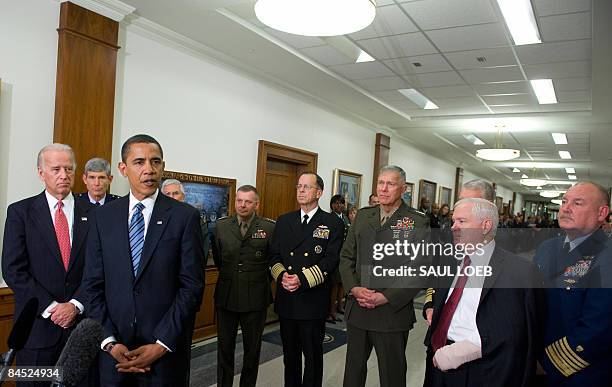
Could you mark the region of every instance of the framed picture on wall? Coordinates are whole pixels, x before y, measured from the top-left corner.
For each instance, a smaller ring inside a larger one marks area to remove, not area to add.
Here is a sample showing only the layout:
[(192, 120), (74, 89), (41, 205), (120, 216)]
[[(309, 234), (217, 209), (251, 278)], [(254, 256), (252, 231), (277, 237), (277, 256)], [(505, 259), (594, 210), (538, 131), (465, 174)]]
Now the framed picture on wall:
[(351, 206), (360, 206), (360, 199), (362, 175), (357, 173), (347, 171), (335, 168), (333, 174), (333, 178), (332, 195), (340, 194), (344, 197), (347, 209)]
[(440, 190), (438, 199), (439, 203), (438, 203), (440, 207), (444, 204), (446, 204), (450, 206), (448, 207), (452, 206), (452, 189), (446, 187), (440, 186)]
[(498, 213), (502, 214), (504, 210), (503, 207), (503, 197), (497, 196), (496, 195), (495, 202), (495, 203), (498, 209)]
[[(181, 182), (185, 191), (185, 202), (193, 206), (199, 210), (202, 223), (206, 222), (208, 226), (208, 237), (210, 238), (215, 229), (217, 219), (234, 213), (234, 206), (236, 186), (236, 179), (224, 178), (193, 174), (170, 171), (163, 171), (162, 180), (169, 179), (175, 179)], [(212, 254), (209, 249), (207, 266), (213, 265)]]
[(430, 205), (436, 201), (436, 193), (437, 183), (421, 179), (419, 186), (419, 195), (417, 199), (417, 207), (420, 207), (420, 202), (423, 197), (425, 197), (430, 201)]
[(414, 207), (413, 201), (414, 191), (414, 183), (411, 183), (407, 182), (406, 185), (406, 191), (403, 195), (402, 198), (404, 202), (406, 202), (407, 206)]

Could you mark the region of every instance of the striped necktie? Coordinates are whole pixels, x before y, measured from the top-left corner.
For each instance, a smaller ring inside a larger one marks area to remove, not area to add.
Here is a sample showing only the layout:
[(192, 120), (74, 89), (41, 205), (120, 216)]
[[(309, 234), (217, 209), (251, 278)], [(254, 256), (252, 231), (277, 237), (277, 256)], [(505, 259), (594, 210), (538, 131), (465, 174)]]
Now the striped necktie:
[(141, 211), (146, 207), (140, 202), (134, 206), (134, 212), (131, 219), (129, 227), (129, 237), (131, 254), (134, 276), (137, 275), (140, 263), (144, 242), (144, 230), (145, 226), (144, 217)]

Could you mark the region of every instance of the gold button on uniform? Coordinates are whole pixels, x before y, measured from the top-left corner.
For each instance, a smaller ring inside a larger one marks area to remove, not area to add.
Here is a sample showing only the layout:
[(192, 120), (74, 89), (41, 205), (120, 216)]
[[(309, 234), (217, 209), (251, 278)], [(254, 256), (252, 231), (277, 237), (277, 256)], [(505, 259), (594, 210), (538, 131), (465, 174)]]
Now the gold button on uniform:
[(295, 254), (292, 252), (290, 252), (290, 256), (293, 256)]
[(307, 252), (303, 254), (305, 255), (303, 256), (308, 257), (308, 253)]
[(292, 266), (288, 266), (287, 270), (288, 268), (288, 270), (292, 270)]

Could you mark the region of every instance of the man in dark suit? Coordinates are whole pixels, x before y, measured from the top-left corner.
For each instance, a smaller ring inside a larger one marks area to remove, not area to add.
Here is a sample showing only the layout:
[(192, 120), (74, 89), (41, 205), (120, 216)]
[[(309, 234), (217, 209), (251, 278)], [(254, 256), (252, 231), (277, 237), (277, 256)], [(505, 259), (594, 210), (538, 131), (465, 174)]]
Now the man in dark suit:
[(497, 247), (494, 240), (498, 222), (497, 207), (489, 201), (481, 198), (465, 198), (455, 204), (453, 216), (453, 227), (454, 255), (460, 264), (444, 268), (439, 266), (440, 273), (449, 274), (437, 276), (433, 298), (433, 318), (425, 339), (428, 352), (424, 386), (497, 386), (528, 387), (535, 377), (536, 359), (539, 345), (542, 304), (541, 280), (537, 268), (529, 261)]
[[(318, 203), (324, 188), (323, 180), (316, 173), (301, 173), (297, 186), (297, 199), (300, 210), (281, 215), (277, 221), (270, 257), (270, 269), (277, 286), (275, 309), (279, 316), (284, 359), (284, 379), (286, 387), (300, 386), (309, 387), (322, 385), (323, 371), (323, 341), (325, 329), (325, 319), (328, 313), (330, 288), (329, 275), (337, 268), (342, 240), (342, 223), (339, 218), (320, 209)], [(302, 352), (305, 358), (304, 373), (302, 377)]]
[(118, 198), (119, 196), (108, 193), (113, 177), (111, 173), (109, 162), (101, 158), (91, 158), (85, 165), (84, 172), (82, 177), (83, 181), (87, 188), (87, 192), (81, 193), (78, 196), (96, 206), (100, 206)]
[(256, 210), (259, 206), (259, 196), (256, 188), (250, 185), (243, 185), (237, 191), (235, 201), (236, 215), (217, 220), (213, 247), (215, 264), (219, 269), (219, 277), (215, 291), (215, 303), (217, 315), (218, 341), (217, 364), (217, 386), (232, 386), (234, 377), (234, 357), (237, 332), (239, 323), (242, 330), (244, 353), (243, 365), (240, 380), (240, 387), (256, 386), (262, 337), (268, 307), (272, 301), (268, 258), (275, 225), (273, 221), (256, 215)]
[(17, 353), (17, 366), (49, 366), (55, 364), (73, 326), (84, 309), (86, 299), (81, 282), (85, 261), (85, 242), (88, 230), (88, 212), (90, 207), (86, 202), (74, 198), (71, 192), (75, 174), (75, 160), (73, 151), (68, 145), (54, 144), (44, 147), (38, 154), (38, 173), (46, 189), (37, 195), (12, 204), (8, 207), (3, 244), (2, 261), (3, 278), (15, 294), (15, 316), (19, 316), (28, 299), (35, 297), (39, 302), (38, 315), (24, 348)]
[(102, 386), (188, 386), (189, 382), (191, 340), (196, 312), (201, 304), (204, 282), (202, 262), (202, 242), (199, 225), (199, 215), (196, 209), (160, 194), (158, 190), (164, 165), (162, 148), (155, 139), (147, 135), (134, 135), (122, 145), (119, 171), (129, 180), (130, 194), (99, 208), (95, 213), (88, 240), (87, 253), (88, 259), (84, 281), (89, 300), (88, 313), (104, 326), (104, 338), (101, 347), (106, 353), (100, 355), (100, 378)]
[(413, 299), (423, 286), (415, 284), (409, 288), (405, 285), (376, 283), (372, 278), (373, 250), (374, 244), (417, 243), (427, 238), (429, 230), (429, 219), (421, 213), (411, 208), (401, 199), (406, 187), (404, 170), (397, 166), (384, 166), (379, 172), (377, 180), (377, 193), (380, 204), (373, 207), (367, 207), (360, 209), (349, 231), (341, 253), (340, 272), (344, 286), (349, 294), (346, 304), (345, 314), (347, 325), (347, 348), (343, 386), (348, 387), (359, 387), (365, 385), (367, 374), (367, 362), (373, 347), (377, 353), (380, 385), (384, 387), (393, 386), (406, 386), (407, 363), (405, 353), (409, 332), (416, 321), (413, 304)]
[(544, 349), (540, 358), (540, 363), (545, 372), (548, 386), (608, 386), (612, 377), (612, 290), (612, 254), (608, 239), (600, 228), (609, 212), (609, 197), (606, 189), (593, 182), (580, 182), (569, 189), (563, 196), (558, 218), (563, 234), (545, 241), (536, 251), (535, 260), (547, 281), (546, 297), (547, 301), (546, 311), (547, 317), (544, 334)]

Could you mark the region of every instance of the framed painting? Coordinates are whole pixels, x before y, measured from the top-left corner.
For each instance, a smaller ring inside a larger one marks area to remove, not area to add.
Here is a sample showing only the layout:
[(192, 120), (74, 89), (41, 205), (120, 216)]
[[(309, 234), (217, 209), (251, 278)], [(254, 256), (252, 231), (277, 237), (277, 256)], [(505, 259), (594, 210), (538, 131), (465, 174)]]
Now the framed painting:
[(413, 201), (414, 191), (414, 183), (412, 183), (406, 182), (406, 191), (403, 195), (402, 198), (405, 203), (410, 207), (414, 207)]
[[(195, 207), (200, 212), (201, 222), (206, 222), (208, 226), (208, 236), (209, 240), (216, 227), (216, 222), (219, 218), (230, 215), (234, 212), (234, 207), (236, 187), (236, 180), (232, 179), (185, 173), (170, 171), (163, 171), (162, 180), (169, 179), (175, 179), (181, 182), (185, 191), (185, 202)], [(209, 250), (207, 266), (213, 265), (211, 250)]]
[(438, 199), (439, 203), (438, 203), (441, 207), (444, 203), (450, 206), (448, 207), (452, 207), (452, 190), (453, 189), (441, 186), (440, 187)]
[(417, 199), (417, 208), (420, 207), (420, 202), (423, 197), (425, 197), (430, 201), (430, 205), (436, 201), (436, 193), (437, 183), (427, 180), (421, 179), (419, 185), (419, 195)]
[(333, 174), (333, 178), (332, 195), (340, 194), (345, 198), (346, 208), (353, 206), (360, 207), (360, 197), (362, 181), (362, 175), (357, 173), (342, 170), (335, 168)]

